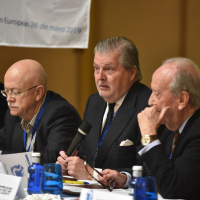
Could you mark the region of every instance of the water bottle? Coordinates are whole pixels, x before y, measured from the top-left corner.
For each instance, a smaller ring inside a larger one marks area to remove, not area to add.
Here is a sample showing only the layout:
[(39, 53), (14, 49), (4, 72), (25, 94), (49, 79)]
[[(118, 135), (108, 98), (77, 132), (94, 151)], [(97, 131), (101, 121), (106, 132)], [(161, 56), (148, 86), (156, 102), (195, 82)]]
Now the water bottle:
[(135, 186), (134, 196), (134, 200), (157, 200), (157, 190), (156, 186), (155, 179), (154, 177), (138, 177)]
[(137, 177), (142, 177), (142, 166), (133, 166), (132, 168), (133, 172), (132, 176), (133, 174), (133, 178), (129, 183), (129, 188), (128, 186), (129, 195), (134, 196), (134, 190), (137, 179)]
[(41, 194), (40, 185), (41, 177), (43, 169), (43, 168), (40, 164), (40, 158), (41, 154), (39, 153), (32, 153), (32, 165), (28, 167), (28, 171), (29, 175), (28, 180), (28, 186), (27, 190), (29, 195), (34, 194)]

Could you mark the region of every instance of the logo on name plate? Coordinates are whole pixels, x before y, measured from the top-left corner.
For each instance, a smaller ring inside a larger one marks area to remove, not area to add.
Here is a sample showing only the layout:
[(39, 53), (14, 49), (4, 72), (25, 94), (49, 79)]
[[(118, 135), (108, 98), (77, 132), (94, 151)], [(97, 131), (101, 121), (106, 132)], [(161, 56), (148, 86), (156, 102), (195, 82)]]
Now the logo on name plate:
[(93, 198), (93, 190), (89, 190), (86, 194), (87, 195), (86, 200), (92, 200)]
[(23, 166), (18, 164), (19, 165), (13, 165), (15, 166), (11, 167), (11, 171), (13, 175), (21, 177), (25, 176), (24, 175), (24, 170)]

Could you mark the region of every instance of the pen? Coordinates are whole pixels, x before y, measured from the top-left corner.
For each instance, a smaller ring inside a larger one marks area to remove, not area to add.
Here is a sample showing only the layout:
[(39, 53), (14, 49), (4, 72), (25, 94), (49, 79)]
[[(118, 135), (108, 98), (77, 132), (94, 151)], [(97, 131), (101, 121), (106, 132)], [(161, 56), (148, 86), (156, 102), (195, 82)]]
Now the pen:
[(88, 182), (80, 181), (73, 181), (67, 180), (63, 180), (63, 183), (74, 184), (88, 185), (89, 183)]

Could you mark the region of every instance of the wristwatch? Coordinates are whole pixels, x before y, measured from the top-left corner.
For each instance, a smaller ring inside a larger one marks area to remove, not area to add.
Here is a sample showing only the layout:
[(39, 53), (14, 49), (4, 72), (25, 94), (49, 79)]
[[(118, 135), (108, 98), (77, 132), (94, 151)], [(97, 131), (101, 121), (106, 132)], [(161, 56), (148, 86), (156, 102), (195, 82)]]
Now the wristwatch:
[(158, 135), (145, 135), (141, 138), (141, 142), (143, 146), (145, 146), (154, 141), (158, 139)]

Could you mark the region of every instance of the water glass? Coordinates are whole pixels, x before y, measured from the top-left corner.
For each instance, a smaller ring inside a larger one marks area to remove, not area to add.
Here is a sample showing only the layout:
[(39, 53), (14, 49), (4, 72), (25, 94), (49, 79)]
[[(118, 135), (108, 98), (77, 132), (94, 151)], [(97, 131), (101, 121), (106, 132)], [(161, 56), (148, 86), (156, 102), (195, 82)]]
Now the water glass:
[(155, 178), (153, 177), (138, 177), (137, 180), (135, 187), (134, 194), (134, 200), (157, 200), (157, 191), (156, 187)]
[(56, 194), (57, 195), (61, 194), (63, 189), (63, 180), (62, 175), (61, 166), (62, 165), (53, 163), (43, 164), (43, 170), (41, 180), (41, 192), (44, 193)]

